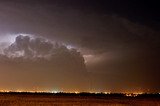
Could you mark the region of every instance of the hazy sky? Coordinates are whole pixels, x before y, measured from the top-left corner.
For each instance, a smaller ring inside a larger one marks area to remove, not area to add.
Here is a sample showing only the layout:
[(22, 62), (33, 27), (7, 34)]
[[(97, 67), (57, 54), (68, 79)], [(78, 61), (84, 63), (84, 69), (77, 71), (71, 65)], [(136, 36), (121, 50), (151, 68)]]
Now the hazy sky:
[(1, 0), (0, 3), (0, 89), (19, 90), (17, 89), (26, 90), (47, 90), (51, 91), (55, 90), (62, 91), (97, 91), (101, 92), (108, 91), (116, 92), (129, 91), (136, 92), (134, 91), (160, 92), (160, 65), (160, 13), (159, 4), (153, 1), (148, 2), (145, 0), (132, 0), (71, 0)]

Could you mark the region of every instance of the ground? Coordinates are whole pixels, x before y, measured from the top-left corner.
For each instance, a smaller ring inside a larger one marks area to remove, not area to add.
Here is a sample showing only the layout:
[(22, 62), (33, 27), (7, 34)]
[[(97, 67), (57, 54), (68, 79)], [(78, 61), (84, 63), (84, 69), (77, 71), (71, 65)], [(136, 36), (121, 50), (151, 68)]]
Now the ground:
[(54, 94), (38, 93), (0, 93), (0, 106), (160, 106), (160, 98), (158, 97), (126, 97), (114, 95), (110, 96), (100, 95), (85, 95), (69, 94), (71, 95), (66, 94), (62, 94), (58, 95)]

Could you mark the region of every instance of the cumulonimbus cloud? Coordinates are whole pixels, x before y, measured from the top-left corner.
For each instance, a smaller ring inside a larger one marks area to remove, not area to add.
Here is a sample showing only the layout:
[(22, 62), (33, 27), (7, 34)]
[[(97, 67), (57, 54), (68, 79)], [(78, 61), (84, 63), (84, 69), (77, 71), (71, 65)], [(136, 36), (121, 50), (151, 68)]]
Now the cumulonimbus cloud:
[[(85, 70), (85, 66), (84, 59), (80, 52), (79, 52), (75, 49), (68, 49), (65, 45), (55, 42), (50, 41), (44, 38), (36, 37), (38, 38), (34, 37), (20, 35), (15, 38), (15, 42), (14, 42), (3, 50), (3, 52), (1, 55), (1, 61), (3, 61), (5, 59), (16, 62), (18, 60), (23, 60), (23, 62), (29, 61), (28, 62), (32, 61), (33, 62), (45, 61), (48, 63), (46, 64), (55, 65), (56, 63), (56, 67), (58, 65), (62, 65), (63, 67), (68, 66), (66, 67), (71, 66), (75, 68), (75, 70), (81, 70), (83, 71)], [(77, 66), (77, 69), (76, 68)]]
[[(79, 89), (83, 88), (84, 82), (86, 82), (86, 78), (88, 78), (84, 76), (87, 74), (83, 56), (75, 49), (68, 49), (65, 45), (47, 40), (48, 39), (37, 37), (33, 37), (20, 35), (15, 38), (15, 42), (3, 49), (3, 51), (0, 56), (0, 63), (1, 73), (6, 73), (2, 75), (0, 75), (0, 83), (4, 83), (5, 87), (8, 87), (8, 85), (12, 85), (13, 88), (26, 82), (26, 86), (28, 89), (32, 89), (31, 85), (36, 86), (37, 86), (41, 89), (46, 88), (50, 89), (53, 88), (63, 88), (63, 90)], [(27, 78), (31, 78), (33, 80), (31, 80)], [(17, 82), (17, 80), (19, 81), (21, 82)]]

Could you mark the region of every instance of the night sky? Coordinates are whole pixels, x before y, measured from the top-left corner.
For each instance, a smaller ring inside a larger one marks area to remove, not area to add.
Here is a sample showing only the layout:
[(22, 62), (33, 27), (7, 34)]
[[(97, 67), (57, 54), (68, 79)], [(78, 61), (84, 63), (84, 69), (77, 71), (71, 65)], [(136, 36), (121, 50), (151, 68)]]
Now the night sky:
[(109, 92), (160, 92), (160, 13), (160, 9), (158, 1), (136, 0), (13, 0), (0, 0), (0, 90), (12, 90), (14, 91), (18, 90), (31, 91), (33, 90), (38, 91), (40, 90), (45, 91), (72, 91)]

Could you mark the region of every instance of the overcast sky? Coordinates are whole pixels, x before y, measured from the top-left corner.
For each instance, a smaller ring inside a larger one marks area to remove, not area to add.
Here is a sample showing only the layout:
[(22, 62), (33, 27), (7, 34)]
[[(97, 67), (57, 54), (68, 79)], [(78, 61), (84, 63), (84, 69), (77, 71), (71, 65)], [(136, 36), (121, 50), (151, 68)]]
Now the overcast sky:
[(16, 0), (1, 0), (0, 3), (0, 74), (0, 89), (4, 89), (15, 90), (19, 89), (26, 90), (47, 90), (51, 91), (55, 90), (62, 91), (97, 91), (102, 92), (106, 91), (119, 92), (135, 91), (142, 92), (158, 92), (160, 89), (160, 80), (159, 76), (160, 72), (159, 68), (160, 58), (160, 15), (159, 4), (153, 1), (148, 2), (144, 0), (139, 1), (137, 0), (132, 1), (124, 0), (125, 1), (117, 0), (53, 0)]

